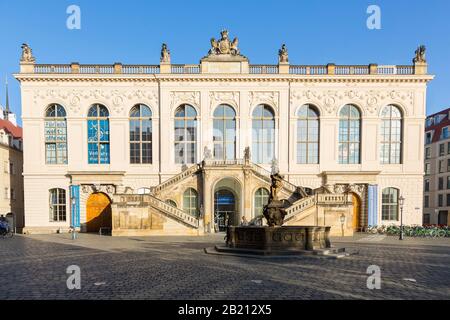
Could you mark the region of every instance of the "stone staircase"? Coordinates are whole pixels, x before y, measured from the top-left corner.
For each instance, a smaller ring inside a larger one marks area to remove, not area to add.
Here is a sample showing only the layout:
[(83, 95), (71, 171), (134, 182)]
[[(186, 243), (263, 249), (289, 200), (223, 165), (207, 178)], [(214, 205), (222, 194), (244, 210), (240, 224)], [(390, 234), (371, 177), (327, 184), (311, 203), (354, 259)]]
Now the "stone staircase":
[(199, 164), (195, 164), (178, 174), (172, 177), (160, 184), (156, 186), (150, 188), (152, 194), (158, 194), (163, 190), (185, 179), (190, 177), (195, 174), (201, 169), (201, 165)]
[(195, 228), (199, 228), (199, 219), (187, 214), (182, 210), (172, 206), (152, 195), (143, 195), (144, 201), (148, 203), (152, 207), (156, 209), (167, 216), (176, 220), (190, 227)]

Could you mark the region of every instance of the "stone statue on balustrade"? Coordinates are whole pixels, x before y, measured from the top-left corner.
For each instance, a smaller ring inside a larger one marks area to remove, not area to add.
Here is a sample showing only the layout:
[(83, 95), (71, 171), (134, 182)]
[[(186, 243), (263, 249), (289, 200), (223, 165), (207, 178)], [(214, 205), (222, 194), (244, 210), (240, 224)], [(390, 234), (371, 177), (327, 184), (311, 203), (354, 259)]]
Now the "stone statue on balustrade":
[(422, 45), (418, 47), (418, 48), (415, 52), (415, 58), (413, 59), (413, 63), (424, 63), (428, 62), (426, 60), (425, 54), (426, 56), (426, 47), (423, 45)]
[(161, 55), (160, 62), (170, 64), (171, 60), (170, 51), (167, 46), (168, 45), (164, 43), (162, 44)]
[(22, 51), (21, 62), (29, 63), (33, 63), (35, 62), (35, 58), (32, 53), (32, 49), (27, 45), (29, 44), (23, 43), (21, 47)]
[(284, 43), (279, 51), (279, 63), (287, 63), (289, 62), (288, 53), (287, 49), (285, 44)]
[(251, 156), (250, 147), (246, 147), (244, 151), (244, 160), (246, 164), (250, 163), (251, 159)]

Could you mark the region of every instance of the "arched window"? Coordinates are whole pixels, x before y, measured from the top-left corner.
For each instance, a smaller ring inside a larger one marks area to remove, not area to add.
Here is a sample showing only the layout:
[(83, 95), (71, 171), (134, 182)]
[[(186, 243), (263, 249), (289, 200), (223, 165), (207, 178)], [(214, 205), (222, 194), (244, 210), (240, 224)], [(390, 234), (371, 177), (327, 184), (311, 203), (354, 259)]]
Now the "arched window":
[(173, 207), (177, 208), (177, 206), (176, 202), (170, 199), (167, 199), (165, 202)]
[(384, 107), (381, 114), (382, 121), (381, 132), (381, 154), (380, 156), (382, 164), (401, 164), (402, 134), (402, 114), (400, 109), (393, 105), (389, 105)]
[(214, 158), (224, 160), (231, 159), (235, 159), (236, 141), (236, 114), (233, 108), (227, 105), (221, 105), (216, 108), (214, 115), (213, 125), (214, 129), (213, 135), (214, 149)]
[(255, 163), (262, 163), (266, 164), (272, 162), (275, 157), (275, 122), (274, 113), (271, 107), (267, 105), (258, 105), (253, 112), (253, 137), (252, 158)]
[(50, 217), (50, 221), (53, 222), (61, 222), (66, 221), (66, 192), (64, 189), (57, 188), (49, 190), (49, 201)]
[(197, 113), (194, 107), (186, 104), (177, 108), (175, 115), (175, 163), (180, 164), (191, 164), (196, 163), (197, 159), (196, 155), (197, 151), (196, 143), (197, 141)]
[(353, 105), (345, 105), (340, 112), (339, 139), (339, 164), (360, 164), (360, 147), (361, 117), (359, 109)]
[(152, 114), (150, 108), (143, 104), (138, 104), (131, 109), (130, 114), (130, 163), (135, 164), (148, 164), (152, 163)]
[(264, 206), (268, 204), (269, 198), (269, 191), (265, 188), (260, 188), (255, 192), (254, 199), (254, 210), (253, 214), (255, 218), (263, 214), (263, 210)]
[(317, 164), (319, 161), (319, 113), (315, 107), (311, 105), (304, 105), (297, 111), (297, 164)]
[(67, 132), (66, 111), (61, 105), (53, 104), (47, 108), (45, 115), (45, 142), (46, 164), (67, 164)]
[(183, 210), (188, 214), (195, 217), (198, 217), (199, 210), (198, 207), (198, 196), (197, 191), (192, 188), (189, 188), (184, 192), (183, 197)]
[(110, 164), (110, 141), (109, 118), (109, 113), (106, 107), (99, 104), (95, 104), (88, 110), (88, 164)]
[(398, 221), (399, 215), (399, 205), (398, 201), (399, 197), (399, 191), (398, 189), (389, 187), (382, 190), (382, 220), (389, 221)]

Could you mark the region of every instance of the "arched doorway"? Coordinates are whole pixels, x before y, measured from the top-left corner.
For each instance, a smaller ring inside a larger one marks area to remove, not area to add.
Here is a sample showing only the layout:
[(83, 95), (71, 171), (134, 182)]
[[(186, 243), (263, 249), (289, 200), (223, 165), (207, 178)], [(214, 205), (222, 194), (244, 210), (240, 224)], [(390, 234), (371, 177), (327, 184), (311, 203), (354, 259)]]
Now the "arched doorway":
[(226, 231), (226, 228), (230, 223), (231, 225), (236, 213), (236, 207), (235, 198), (234, 194), (230, 191), (226, 189), (221, 189), (215, 192), (214, 201), (214, 220), (216, 227), (217, 231), (221, 232)]
[(87, 232), (94, 232), (98, 233), (101, 228), (109, 229), (110, 232), (112, 228), (112, 221), (111, 202), (108, 196), (103, 193), (94, 193), (89, 196), (87, 201), (86, 208), (86, 227)]
[(228, 177), (220, 180), (214, 185), (214, 198), (212, 199), (214, 206), (212, 219), (214, 224), (214, 232), (218, 232), (225, 231), (227, 226), (235, 226), (239, 225), (241, 217), (241, 183), (235, 178)]
[(353, 224), (352, 222), (353, 230), (355, 231), (359, 231), (361, 227), (360, 225), (361, 207), (361, 202), (360, 198), (356, 194), (352, 194), (353, 210)]

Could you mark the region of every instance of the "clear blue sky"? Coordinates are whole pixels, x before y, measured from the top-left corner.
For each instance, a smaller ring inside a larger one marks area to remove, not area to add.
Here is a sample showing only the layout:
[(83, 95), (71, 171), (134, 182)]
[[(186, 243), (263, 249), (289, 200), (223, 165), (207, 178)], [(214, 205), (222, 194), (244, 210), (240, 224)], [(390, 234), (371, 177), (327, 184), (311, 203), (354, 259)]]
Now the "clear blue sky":
[[(224, 1), (202, 0), (130, 0), (126, 1), (86, 0), (48, 0), (32, 1), (0, 0), (0, 76), (2, 80), (8, 75), (10, 86), (10, 103), (14, 111), (20, 115), (20, 99), (18, 82), (10, 76), (19, 70), (20, 44), (27, 42), (32, 48), (38, 63), (101, 63), (158, 64), (161, 42), (167, 42), (171, 51), (173, 63), (197, 63), (208, 51), (210, 37), (217, 37), (221, 28), (228, 28), (231, 37), (239, 37), (241, 52), (255, 64), (273, 64), (277, 62), (277, 51), (282, 43), (287, 43), (291, 64), (324, 64), (332, 62), (339, 64), (410, 64), (417, 46), (424, 43), (428, 49), (427, 56), (430, 72), (436, 75), (436, 79), (430, 84), (428, 94), (428, 115), (450, 106), (450, 0), (444, 0), (307, 0), (228, 0)], [(82, 17), (81, 30), (70, 30), (66, 28), (66, 8), (72, 4), (80, 6)], [(366, 28), (367, 8), (371, 3), (381, 7), (382, 30), (370, 30)], [(4, 104), (5, 94), (3, 84), (0, 93), (0, 102)]]

